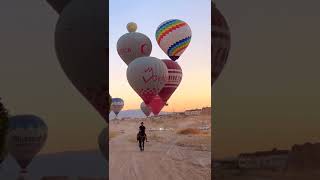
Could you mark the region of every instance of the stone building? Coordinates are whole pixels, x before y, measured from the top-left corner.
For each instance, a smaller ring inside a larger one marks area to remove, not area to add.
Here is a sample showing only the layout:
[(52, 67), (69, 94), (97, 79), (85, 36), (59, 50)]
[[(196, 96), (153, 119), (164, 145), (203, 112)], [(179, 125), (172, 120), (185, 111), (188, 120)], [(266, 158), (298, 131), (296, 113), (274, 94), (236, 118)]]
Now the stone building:
[(306, 144), (292, 146), (291, 152), (289, 153), (288, 166), (288, 170), (293, 172), (306, 171), (320, 171), (320, 143), (304, 143)]
[(284, 170), (288, 167), (287, 166), (289, 151), (287, 150), (280, 150), (274, 149), (270, 151), (260, 151), (252, 153), (243, 153), (238, 156), (238, 164), (239, 168), (244, 169), (261, 169), (280, 170)]
[(195, 109), (191, 110), (187, 110), (185, 111), (185, 115), (190, 116), (197, 116), (201, 114), (201, 109)]

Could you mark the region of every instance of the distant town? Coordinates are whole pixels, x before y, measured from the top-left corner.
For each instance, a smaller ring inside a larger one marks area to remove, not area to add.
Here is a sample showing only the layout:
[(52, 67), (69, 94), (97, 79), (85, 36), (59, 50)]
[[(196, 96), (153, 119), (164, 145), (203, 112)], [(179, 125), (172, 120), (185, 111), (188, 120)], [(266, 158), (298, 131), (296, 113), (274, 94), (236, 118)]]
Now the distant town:
[(279, 171), (286, 172), (309, 171), (316, 171), (320, 170), (320, 143), (307, 143), (300, 145), (293, 145), (290, 150), (280, 150), (275, 148), (269, 151), (260, 151), (249, 153), (240, 153), (236, 158), (229, 160), (214, 160), (214, 169), (218, 171), (222, 169), (229, 169), (248, 170), (246, 171), (255, 170), (262, 170)]
[[(187, 110), (183, 112), (176, 112), (164, 113), (157, 116), (150, 116), (149, 118), (152, 120), (166, 118), (175, 118), (191, 116), (209, 115), (211, 115), (212, 108), (210, 107), (204, 107), (200, 109), (193, 109)], [(133, 119), (130, 117), (124, 117), (119, 120), (128, 120)], [(134, 119), (136, 119), (135, 117)], [(143, 117), (142, 119), (144, 119)]]

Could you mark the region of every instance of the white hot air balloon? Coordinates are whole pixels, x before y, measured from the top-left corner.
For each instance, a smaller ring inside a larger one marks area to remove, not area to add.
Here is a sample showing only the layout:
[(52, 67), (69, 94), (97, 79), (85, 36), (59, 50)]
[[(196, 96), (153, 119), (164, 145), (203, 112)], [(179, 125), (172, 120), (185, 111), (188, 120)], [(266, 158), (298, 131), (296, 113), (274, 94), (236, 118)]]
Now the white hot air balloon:
[(140, 106), (140, 108), (142, 111), (147, 117), (150, 116), (151, 112), (151, 110), (149, 106), (147, 106), (143, 101)]
[(117, 50), (119, 55), (122, 59), (127, 65), (135, 59), (139, 57), (149, 56), (151, 54), (152, 48), (152, 44), (150, 39), (145, 35), (136, 31), (137, 27), (135, 23), (130, 23), (126, 26), (129, 32), (120, 37), (117, 43)]
[(107, 130), (105, 127), (100, 133), (98, 137), (98, 140), (99, 148), (101, 152), (105, 159), (107, 159), (107, 155), (108, 143), (107, 134)]
[(124, 101), (120, 98), (112, 98), (112, 102), (111, 107), (112, 111), (116, 114), (116, 117), (120, 112), (124, 106)]
[(44, 121), (38, 117), (33, 115), (16, 115), (18, 116), (13, 116), (9, 118), (9, 127), (8, 138), (7, 140), (9, 153), (13, 156), (21, 168), (21, 177), (25, 176), (27, 172), (26, 169), (32, 160), (40, 151), (44, 145), (46, 141), (47, 137), (48, 128)]
[(134, 60), (134, 61), (130, 63), (127, 69), (127, 77), (128, 81), (131, 86), (142, 99), (148, 105), (151, 101), (160, 91), (164, 86), (168, 77), (168, 74), (167, 67), (164, 62), (157, 58), (153, 57), (141, 57)]

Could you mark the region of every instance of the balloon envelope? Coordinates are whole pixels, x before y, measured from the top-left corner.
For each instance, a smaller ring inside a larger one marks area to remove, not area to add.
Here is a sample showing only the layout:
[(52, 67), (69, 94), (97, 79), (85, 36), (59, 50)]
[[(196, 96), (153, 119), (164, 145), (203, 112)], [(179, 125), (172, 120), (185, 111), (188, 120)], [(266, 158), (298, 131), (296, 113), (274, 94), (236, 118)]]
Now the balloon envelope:
[(144, 114), (148, 117), (151, 113), (151, 108), (148, 106), (143, 102), (142, 102), (140, 106), (140, 108)]
[(8, 148), (9, 152), (15, 159), (21, 168), (24, 169), (29, 165), (35, 155), (41, 150), (45, 143), (47, 138), (47, 133), (48, 129), (46, 125), (43, 120), (36, 116), (32, 115), (19, 115), (11, 117), (10, 116), (9, 123), (8, 144)]
[(182, 70), (178, 63), (175, 62), (170, 60), (164, 60), (162, 61), (166, 64), (168, 72), (168, 77), (166, 82), (164, 86), (160, 92), (158, 94), (165, 103), (168, 101), (171, 96), (175, 91), (179, 85), (182, 79)]
[(105, 127), (100, 133), (98, 137), (98, 140), (99, 148), (102, 154), (105, 158), (106, 160), (107, 158), (107, 151), (108, 145), (107, 134), (107, 130)]
[(141, 57), (134, 60), (134, 61), (130, 63), (127, 69), (127, 77), (128, 81), (131, 86), (142, 99), (148, 105), (151, 101), (160, 91), (164, 86), (165, 83), (168, 76), (168, 73), (166, 65), (160, 60), (154, 57)]
[(120, 111), (121, 111), (124, 106), (124, 101), (120, 98), (112, 98), (112, 102), (111, 107), (113, 112), (117, 115), (118, 115)]
[(159, 25), (156, 31), (156, 38), (157, 42), (162, 50), (170, 57), (170, 59), (174, 61), (178, 59), (188, 46), (191, 40), (192, 34), (191, 29), (187, 23), (183, 21), (176, 19), (172, 19), (164, 22)]
[(63, 70), (72, 83), (81, 94), (89, 101), (105, 120), (107, 122), (107, 116), (108, 108), (106, 96), (107, 92), (107, 63), (108, 51), (107, 47), (108, 43), (107, 38), (108, 35), (107, 22), (105, 17), (107, 2), (99, 0), (98, 1), (76, 0), (77, 1), (59, 1), (61, 5), (64, 2), (64, 7), (60, 7), (58, 1), (57, 4), (59, 15), (59, 19), (56, 25), (55, 34), (55, 48), (58, 59)]
[(162, 109), (165, 105), (165, 104), (162, 99), (158, 96), (156, 96), (156, 98), (155, 96), (151, 102), (150, 102), (149, 106), (150, 106), (152, 111), (154, 115), (158, 115), (161, 111)]
[(211, 73), (211, 85), (213, 85), (215, 81), (216, 81), (223, 69), (227, 61), (230, 48), (231, 44), (231, 40), (229, 27), (226, 20), (219, 10), (214, 6), (216, 5), (212, 5), (212, 7), (213, 17), (211, 18), (212, 30), (212, 41), (211, 50), (212, 54)]
[(122, 59), (127, 65), (131, 63), (134, 59), (141, 57), (148, 56), (151, 54), (152, 48), (152, 44), (150, 39), (145, 35), (141, 33), (135, 32), (129, 32), (120, 37), (120, 38), (117, 43), (117, 51), (119, 55)]

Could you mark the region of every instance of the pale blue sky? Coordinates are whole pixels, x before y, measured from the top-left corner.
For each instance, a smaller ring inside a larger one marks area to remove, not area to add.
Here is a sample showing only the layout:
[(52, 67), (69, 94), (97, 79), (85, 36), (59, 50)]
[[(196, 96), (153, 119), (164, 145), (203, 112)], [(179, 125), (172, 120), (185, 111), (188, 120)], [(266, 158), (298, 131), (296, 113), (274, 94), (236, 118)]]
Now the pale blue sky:
[[(139, 108), (141, 101), (140, 97), (134, 92), (127, 82), (126, 73), (127, 65), (122, 61), (117, 52), (116, 47), (117, 42), (120, 37), (127, 32), (126, 26), (128, 22), (135, 22), (139, 25), (137, 31), (145, 34), (151, 39), (153, 47), (151, 55), (161, 59), (168, 58), (166, 54), (159, 47), (155, 40), (155, 33), (156, 29), (163, 21), (174, 18), (183, 20), (189, 24), (192, 30), (192, 39), (190, 45), (177, 62), (179, 63), (183, 70), (183, 79), (179, 87), (169, 101), (173, 104), (179, 108), (175, 110), (206, 106), (210, 105), (210, 95), (211, 91), (210, 80), (211, 65), (210, 58), (210, 45), (211, 19), (210, 15), (211, 11), (210, 6), (211, 1), (207, 0), (155, 0), (110, 0), (109, 33), (109, 44), (110, 50), (109, 75), (110, 79), (109, 84), (110, 88), (110, 92), (113, 97), (122, 97), (125, 101), (125, 109), (130, 109)], [(195, 102), (188, 105), (179, 107), (182, 100)], [(199, 93), (195, 93), (195, 87), (199, 87)], [(165, 110), (171, 111), (173, 109), (169, 107)], [(189, 99), (181, 96), (189, 96)], [(190, 96), (191, 92), (194, 95)]]

